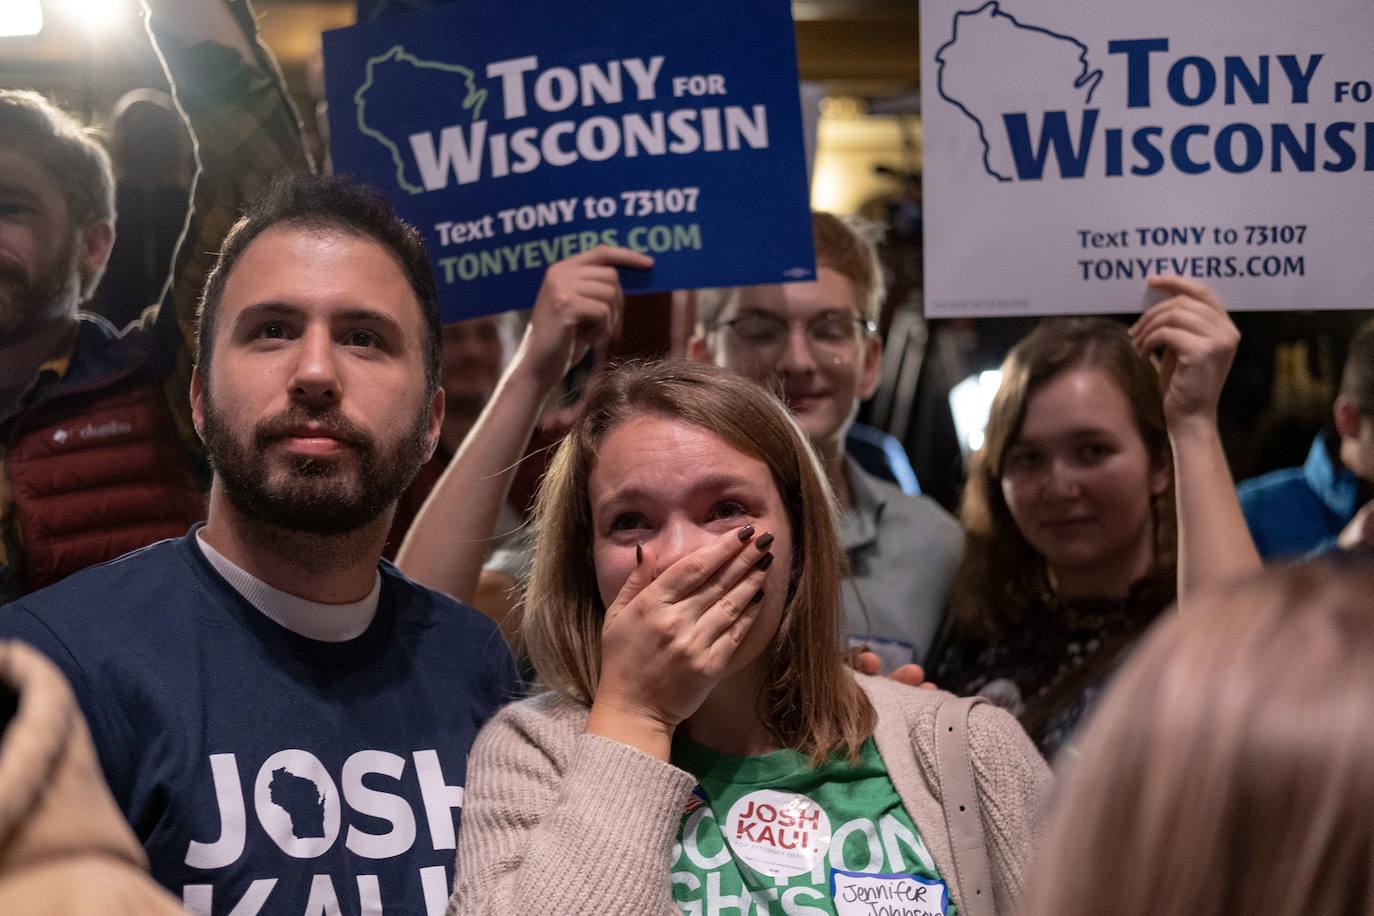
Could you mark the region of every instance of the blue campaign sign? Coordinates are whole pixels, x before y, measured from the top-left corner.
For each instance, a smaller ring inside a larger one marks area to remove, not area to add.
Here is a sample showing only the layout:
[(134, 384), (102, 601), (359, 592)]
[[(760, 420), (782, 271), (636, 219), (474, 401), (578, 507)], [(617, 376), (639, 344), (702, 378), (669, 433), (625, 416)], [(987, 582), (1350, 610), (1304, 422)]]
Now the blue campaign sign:
[(546, 266), (600, 243), (623, 245), (654, 255), (653, 270), (620, 272), (627, 292), (809, 280), (815, 277), (793, 27), (788, 0), (611, 0), (593, 5), (546, 0), (466, 0), (421, 12), (389, 15), (323, 36), (334, 169), (379, 187), (423, 234), (430, 251), (446, 320), (532, 305)]

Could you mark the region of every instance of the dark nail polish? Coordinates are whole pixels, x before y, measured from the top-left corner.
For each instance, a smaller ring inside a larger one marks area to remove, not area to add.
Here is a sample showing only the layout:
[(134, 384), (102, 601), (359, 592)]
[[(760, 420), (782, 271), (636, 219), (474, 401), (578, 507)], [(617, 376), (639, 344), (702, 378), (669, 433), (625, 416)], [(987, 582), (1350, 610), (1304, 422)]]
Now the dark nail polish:
[(767, 532), (755, 541), (756, 545), (760, 551), (767, 551), (769, 547), (773, 544), (775, 539), (773, 534), (771, 532)]
[(766, 553), (756, 562), (756, 567), (761, 570), (767, 570), (772, 564), (774, 559), (774, 555), (770, 553)]
[(738, 537), (741, 542), (746, 542), (755, 534), (755, 528), (751, 525), (746, 525), (738, 531)]
[(764, 589), (759, 589), (753, 597), (750, 603), (758, 603), (763, 599), (764, 595)]
[(636, 543), (636, 566), (642, 565), (643, 556), (642, 543)]

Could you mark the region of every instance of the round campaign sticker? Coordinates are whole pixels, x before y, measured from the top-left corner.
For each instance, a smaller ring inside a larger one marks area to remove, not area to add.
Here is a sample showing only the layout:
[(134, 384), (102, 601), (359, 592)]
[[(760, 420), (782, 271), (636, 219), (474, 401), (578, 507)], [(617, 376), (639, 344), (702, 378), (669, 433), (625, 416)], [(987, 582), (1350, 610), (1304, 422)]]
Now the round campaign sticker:
[(809, 872), (827, 851), (831, 838), (831, 828), (828, 816), (814, 801), (803, 795), (764, 789), (747, 794), (735, 802), (730, 809), (724, 826), (727, 839), (736, 857), (759, 873), (775, 877), (791, 877)]

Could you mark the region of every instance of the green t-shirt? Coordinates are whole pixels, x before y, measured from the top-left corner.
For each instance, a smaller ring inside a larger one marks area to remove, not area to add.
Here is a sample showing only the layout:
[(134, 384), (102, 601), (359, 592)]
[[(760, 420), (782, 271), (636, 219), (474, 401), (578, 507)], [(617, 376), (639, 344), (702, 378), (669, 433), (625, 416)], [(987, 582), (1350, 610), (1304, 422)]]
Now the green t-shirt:
[(685, 916), (746, 916), (820, 914), (835, 916), (955, 916), (956, 911), (930, 854), (896, 792), (872, 738), (865, 742), (856, 767), (841, 757), (814, 769), (805, 755), (787, 750), (751, 757), (723, 755), (680, 738), (674, 743), (672, 762), (699, 780), (685, 812), (672, 854), (673, 899)]

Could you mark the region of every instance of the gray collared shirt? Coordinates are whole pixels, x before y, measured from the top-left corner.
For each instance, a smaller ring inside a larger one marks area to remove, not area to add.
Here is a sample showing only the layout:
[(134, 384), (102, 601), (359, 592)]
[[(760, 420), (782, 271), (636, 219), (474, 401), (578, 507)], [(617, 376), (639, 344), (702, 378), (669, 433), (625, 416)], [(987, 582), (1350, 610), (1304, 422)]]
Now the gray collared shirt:
[(948, 591), (962, 554), (963, 534), (959, 522), (928, 496), (909, 496), (896, 487), (865, 472), (852, 458), (846, 458), (846, 471), (850, 488), (851, 508), (840, 520), (839, 538), (849, 557), (854, 574), (843, 585), (846, 631), (850, 644), (867, 643), (882, 657), (884, 672), (908, 661), (923, 661), (940, 626), (945, 611)]

